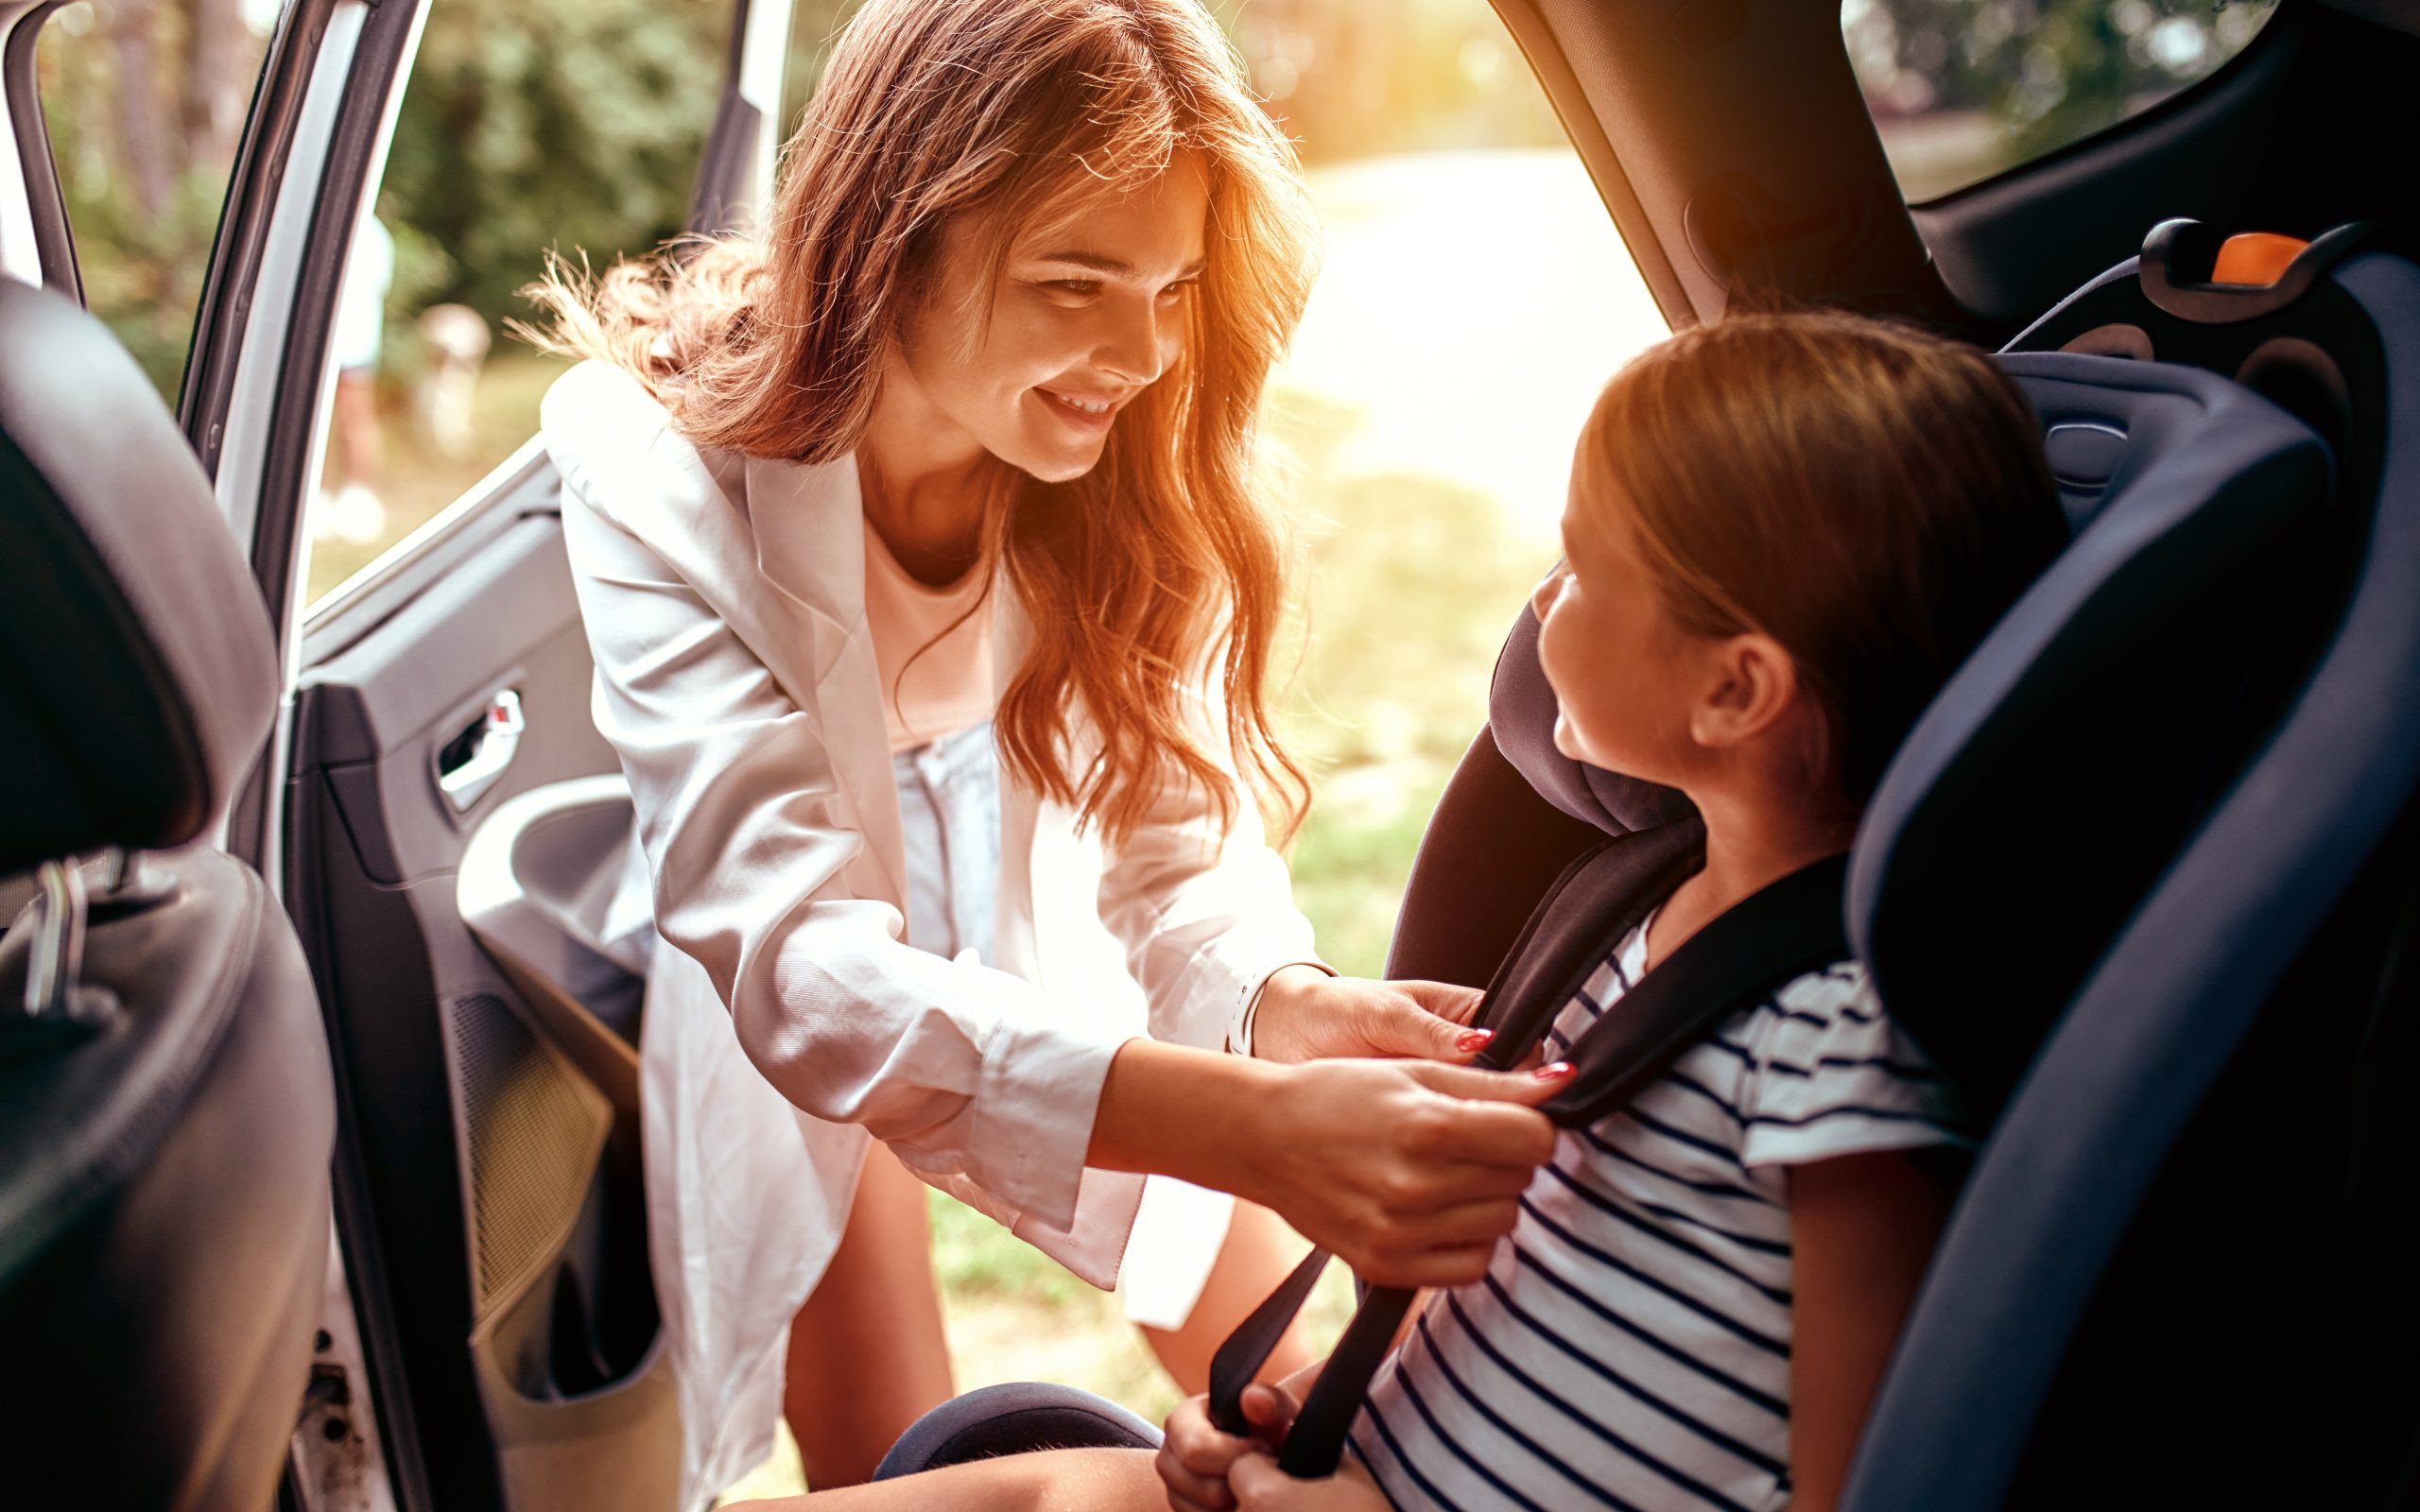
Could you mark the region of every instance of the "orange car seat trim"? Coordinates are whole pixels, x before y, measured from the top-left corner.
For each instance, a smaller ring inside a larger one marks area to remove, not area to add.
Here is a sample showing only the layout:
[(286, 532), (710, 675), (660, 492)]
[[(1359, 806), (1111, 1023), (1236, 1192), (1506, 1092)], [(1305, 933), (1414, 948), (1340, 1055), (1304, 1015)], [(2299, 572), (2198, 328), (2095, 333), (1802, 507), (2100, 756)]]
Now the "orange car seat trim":
[(2292, 261), (2310, 244), (2304, 240), (2273, 232), (2246, 232), (2228, 237), (2221, 247), (2209, 278), (2212, 284), (2250, 286), (2273, 285)]

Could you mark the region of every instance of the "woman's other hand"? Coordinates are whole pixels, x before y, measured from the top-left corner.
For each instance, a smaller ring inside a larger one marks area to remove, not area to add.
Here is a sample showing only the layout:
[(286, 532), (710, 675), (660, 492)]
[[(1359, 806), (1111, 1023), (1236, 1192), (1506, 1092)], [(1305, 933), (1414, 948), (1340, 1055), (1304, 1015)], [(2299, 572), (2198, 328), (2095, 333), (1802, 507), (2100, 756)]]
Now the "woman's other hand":
[(1232, 1468), (1227, 1481), (1239, 1512), (1390, 1512), (1390, 1504), (1358, 1462), (1348, 1457), (1335, 1475), (1321, 1479), (1296, 1480), (1278, 1468), (1274, 1458), (1255, 1451), (1238, 1456)]
[(1486, 1042), (1483, 1033), (1467, 1029), (1483, 995), (1479, 989), (1429, 981), (1380, 981), (1330, 975), (1314, 966), (1285, 966), (1267, 978), (1250, 1035), (1254, 1057), (1287, 1063), (1339, 1057), (1409, 1057), (1453, 1062), (1464, 1061)]
[(1246, 1388), (1241, 1405), (1253, 1429), (1249, 1436), (1231, 1435), (1219, 1430), (1210, 1420), (1207, 1396), (1197, 1395), (1181, 1403), (1166, 1421), (1164, 1442), (1154, 1463), (1174, 1512), (1226, 1512), (1238, 1503), (1227, 1482), (1229, 1469), (1241, 1455), (1280, 1447), (1300, 1405), (1284, 1388), (1257, 1383)]

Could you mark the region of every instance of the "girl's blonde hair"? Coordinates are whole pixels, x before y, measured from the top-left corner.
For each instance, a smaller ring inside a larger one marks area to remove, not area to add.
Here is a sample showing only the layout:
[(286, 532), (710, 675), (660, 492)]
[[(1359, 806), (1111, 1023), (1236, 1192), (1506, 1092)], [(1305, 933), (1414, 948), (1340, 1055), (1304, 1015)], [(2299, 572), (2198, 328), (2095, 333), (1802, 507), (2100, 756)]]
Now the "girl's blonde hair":
[(1861, 804), (1919, 713), (1952, 672), (2068, 540), (2032, 407), (2013, 381), (1980, 351), (1908, 327), (1833, 311), (1738, 313), (1684, 333), (1639, 356), (1607, 387), (1584, 429), (1575, 463), (1576, 498), (1620, 510), (1644, 568), (1681, 626), (1699, 636), (1767, 633), (1789, 653), (1822, 718), (1817, 770)]
[[(1010, 770), (1115, 840), (1132, 833), (1169, 778), (1201, 783), (1234, 818), (1239, 771), (1283, 807), (1289, 834), (1307, 805), (1307, 782), (1275, 739), (1263, 687), (1283, 606), (1284, 540), (1253, 490), (1253, 430), (1265, 381), (1302, 315), (1315, 266), (1315, 232), (1293, 149), (1252, 97), (1233, 49), (1197, 0), (871, 0), (839, 33), (822, 83), (788, 144), (767, 233), (617, 266), (594, 284), (559, 267), (528, 292), (551, 319), (539, 343), (565, 356), (604, 358), (641, 378), (693, 443), (762, 457), (829, 461), (855, 448), (872, 415), (886, 346), (931, 284), (942, 229), (960, 216), (984, 216), (994, 275), (1017, 232), (1157, 178), (1179, 152), (1198, 153), (1209, 171), (1208, 256), (1175, 364), (1130, 404), (1092, 472), (1063, 485), (1019, 480), (1020, 494), (989, 526), (1006, 574), (1033, 624), (1032, 646), (996, 711), (1000, 750)], [(1078, 706), (1099, 730), (1100, 752), (1078, 770), (1069, 735)], [(1217, 713), (1193, 708), (1201, 676), (1216, 668)]]

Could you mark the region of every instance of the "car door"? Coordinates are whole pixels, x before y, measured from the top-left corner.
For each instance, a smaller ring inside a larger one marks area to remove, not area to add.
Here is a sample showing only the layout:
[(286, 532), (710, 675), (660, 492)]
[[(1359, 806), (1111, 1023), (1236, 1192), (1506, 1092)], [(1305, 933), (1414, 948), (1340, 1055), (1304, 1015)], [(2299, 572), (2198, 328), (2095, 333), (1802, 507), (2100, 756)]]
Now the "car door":
[[(500, 343), (452, 418), (475, 432), (468, 454), (426, 440), (422, 383), (457, 354), (425, 315), (404, 334), (424, 365), (406, 405), (354, 364), (346, 321), (368, 278), (371, 343), (397, 344), (387, 296), (425, 272), (429, 236), (393, 209), (412, 142), (459, 129), (463, 97), (545, 65), (549, 43), (585, 46), (581, 128), (652, 101), (698, 123), (694, 137), (668, 130), (612, 171), (673, 201), (672, 229), (717, 231), (745, 221), (769, 180), (788, 0), (740, 0), (664, 20), (644, 7), (504, 7), (469, 0), (291, 0), (244, 140), (204, 292), (182, 415), (278, 619), (290, 692), (274, 749), (236, 805), (229, 843), (279, 885), (310, 954), (324, 1007), (341, 1111), (335, 1187), (345, 1291), (333, 1297), (312, 1416), (297, 1437), (297, 1495), (310, 1508), (662, 1507), (673, 1499), (681, 1432), (660, 1355), (639, 1186), (635, 1112), (635, 979), (601, 957), (558, 981), (580, 947), (482, 947), (457, 904), (466, 853), (571, 793), (570, 820), (504, 848), (506, 866), (534, 867), (537, 913), (594, 883), (580, 868), (618, 862), (618, 832), (581, 824), (618, 768), (587, 715), (591, 665), (564, 559), (552, 468), (531, 435), (532, 374)], [(363, 383), (388, 474), (386, 535), (325, 525), (354, 488), (349, 384)], [(524, 162), (577, 162), (589, 146), (557, 139)], [(420, 202), (451, 204), (476, 186), (437, 182)], [(493, 379), (510, 365), (527, 391), (495, 400)], [(430, 489), (454, 488), (467, 465), (476, 479), (428, 513)], [(453, 226), (455, 266), (486, 227)], [(454, 116), (415, 120), (422, 91)], [(324, 569), (346, 552), (375, 558), (341, 575)], [(496, 409), (522, 436), (497, 451)], [(627, 67), (630, 98), (598, 85)]]

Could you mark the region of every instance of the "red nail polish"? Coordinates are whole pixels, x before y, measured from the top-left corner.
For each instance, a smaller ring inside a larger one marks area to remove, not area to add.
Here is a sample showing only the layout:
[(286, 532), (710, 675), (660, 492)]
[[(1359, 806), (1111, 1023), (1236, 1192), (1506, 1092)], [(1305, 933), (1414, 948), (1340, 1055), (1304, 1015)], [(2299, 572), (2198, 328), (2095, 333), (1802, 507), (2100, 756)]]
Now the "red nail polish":
[(1478, 1051), (1485, 1047), (1494, 1038), (1494, 1030), (1482, 1029), (1467, 1030), (1457, 1039), (1456, 1045), (1457, 1050), (1466, 1053)]
[(1541, 1081), (1556, 1081), (1569, 1076), (1575, 1072), (1575, 1067), (1567, 1061), (1556, 1061), (1541, 1067), (1532, 1074)]

